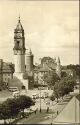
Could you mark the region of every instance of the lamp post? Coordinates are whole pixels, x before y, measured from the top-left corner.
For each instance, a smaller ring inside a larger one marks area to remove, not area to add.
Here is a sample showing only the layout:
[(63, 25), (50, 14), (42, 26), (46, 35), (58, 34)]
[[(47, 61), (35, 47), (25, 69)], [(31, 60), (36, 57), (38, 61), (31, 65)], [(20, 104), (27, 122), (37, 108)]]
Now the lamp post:
[(40, 114), (41, 112), (41, 87), (40, 89)]
[(51, 121), (51, 125), (53, 124), (53, 100), (52, 102), (52, 116)]

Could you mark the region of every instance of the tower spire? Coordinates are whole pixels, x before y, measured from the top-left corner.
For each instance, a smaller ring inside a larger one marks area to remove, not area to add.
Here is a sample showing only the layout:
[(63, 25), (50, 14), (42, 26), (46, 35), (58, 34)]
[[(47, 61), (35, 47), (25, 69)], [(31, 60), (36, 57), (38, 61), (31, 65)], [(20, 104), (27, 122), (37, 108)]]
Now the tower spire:
[(21, 22), (20, 15), (19, 13), (18, 22), (16, 27), (16, 31), (17, 30), (21, 31), (24, 30), (22, 25)]
[(57, 61), (56, 72), (59, 77), (61, 77), (61, 67), (60, 58), (58, 56)]
[(60, 58), (58, 56), (57, 63), (60, 63)]
[(20, 13), (19, 16), (18, 22), (20, 22)]

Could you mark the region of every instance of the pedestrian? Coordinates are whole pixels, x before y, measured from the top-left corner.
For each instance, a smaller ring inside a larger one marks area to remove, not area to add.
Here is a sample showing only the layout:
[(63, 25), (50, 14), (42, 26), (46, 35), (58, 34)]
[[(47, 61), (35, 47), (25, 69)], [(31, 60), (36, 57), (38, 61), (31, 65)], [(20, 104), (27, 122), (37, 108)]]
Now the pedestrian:
[(49, 107), (47, 107), (47, 114), (49, 111)]
[(38, 111), (38, 108), (35, 110)]
[(35, 113), (36, 115), (36, 111), (35, 109)]
[(58, 112), (57, 110), (57, 114), (58, 116)]

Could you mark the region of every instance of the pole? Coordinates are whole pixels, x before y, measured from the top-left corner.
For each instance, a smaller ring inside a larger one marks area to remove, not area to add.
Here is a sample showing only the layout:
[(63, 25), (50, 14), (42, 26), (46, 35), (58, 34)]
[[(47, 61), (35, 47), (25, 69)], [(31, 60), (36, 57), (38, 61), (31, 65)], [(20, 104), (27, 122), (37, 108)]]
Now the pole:
[(75, 125), (76, 125), (76, 107), (77, 109), (76, 104), (76, 96), (75, 99)]
[(52, 103), (52, 114), (51, 125), (53, 124), (53, 100)]
[[(79, 101), (79, 124), (80, 122), (80, 99)], [(79, 78), (79, 95), (80, 93), (80, 76)], [(80, 51), (80, 50), (79, 49), (79, 51)]]
[(41, 87), (40, 89), (40, 114), (41, 112)]

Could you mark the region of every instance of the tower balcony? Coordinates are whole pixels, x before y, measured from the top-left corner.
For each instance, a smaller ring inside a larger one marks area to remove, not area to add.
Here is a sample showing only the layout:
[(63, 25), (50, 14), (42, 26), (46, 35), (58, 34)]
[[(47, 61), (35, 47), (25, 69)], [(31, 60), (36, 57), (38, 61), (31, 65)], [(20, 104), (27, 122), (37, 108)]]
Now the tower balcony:
[(14, 54), (25, 54), (26, 48), (15, 47), (13, 48)]
[(14, 36), (14, 39), (24, 39), (24, 36)]

